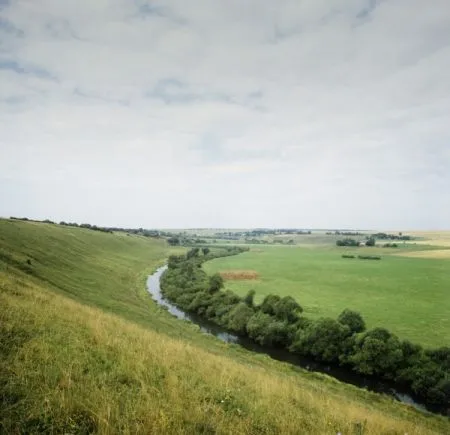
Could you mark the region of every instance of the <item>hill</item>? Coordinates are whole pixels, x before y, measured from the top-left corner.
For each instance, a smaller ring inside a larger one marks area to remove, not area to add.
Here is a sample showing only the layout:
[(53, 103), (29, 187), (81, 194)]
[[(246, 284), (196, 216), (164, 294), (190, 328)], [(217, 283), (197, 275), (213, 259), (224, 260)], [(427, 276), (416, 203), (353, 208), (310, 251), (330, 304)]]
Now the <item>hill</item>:
[(449, 433), (449, 419), (421, 412), (382, 396), (339, 383), (323, 375), (306, 372), (224, 343), (200, 333), (197, 327), (174, 319), (166, 312), (155, 306), (146, 293), (144, 284), (147, 273), (163, 263), (171, 251), (162, 240), (119, 234), (110, 234), (46, 224), (0, 220), (0, 433), (312, 433), (416, 434)]

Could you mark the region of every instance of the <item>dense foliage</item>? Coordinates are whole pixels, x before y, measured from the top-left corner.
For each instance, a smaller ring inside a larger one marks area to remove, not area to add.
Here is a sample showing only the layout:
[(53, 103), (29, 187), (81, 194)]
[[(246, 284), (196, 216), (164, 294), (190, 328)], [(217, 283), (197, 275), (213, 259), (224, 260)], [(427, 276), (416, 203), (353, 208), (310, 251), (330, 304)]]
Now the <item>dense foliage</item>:
[(371, 238), (372, 237), (376, 239), (387, 240), (395, 240), (408, 241), (413, 240), (413, 237), (412, 237), (408, 235), (404, 235), (401, 233), (397, 234), (399, 235), (383, 233), (379, 232), (379, 233), (372, 234)]
[(344, 239), (340, 239), (336, 241), (336, 245), (339, 246), (343, 246), (356, 247), (360, 245), (360, 242), (354, 239), (350, 238), (346, 238)]
[(254, 291), (250, 291), (242, 298), (224, 288), (224, 283), (221, 275), (208, 276), (200, 266), (203, 262), (219, 256), (232, 255), (243, 252), (246, 248), (231, 248), (202, 251), (197, 248), (192, 249), (184, 256), (170, 256), (167, 271), (163, 276), (161, 281), (163, 294), (182, 309), (201, 315), (221, 326), (240, 335), (249, 337), (261, 345), (282, 347), (299, 354), (315, 358), (320, 361), (347, 366), (356, 372), (390, 380), (410, 390), (429, 404), (445, 406), (450, 402), (450, 347), (443, 347), (433, 350), (426, 350), (416, 344), (401, 340), (395, 335), (383, 328), (366, 329), (365, 321), (359, 313), (347, 309), (342, 312), (336, 320), (329, 318), (311, 320), (302, 315), (302, 307), (290, 296), (282, 297), (275, 295), (267, 295), (259, 306), (254, 303)]

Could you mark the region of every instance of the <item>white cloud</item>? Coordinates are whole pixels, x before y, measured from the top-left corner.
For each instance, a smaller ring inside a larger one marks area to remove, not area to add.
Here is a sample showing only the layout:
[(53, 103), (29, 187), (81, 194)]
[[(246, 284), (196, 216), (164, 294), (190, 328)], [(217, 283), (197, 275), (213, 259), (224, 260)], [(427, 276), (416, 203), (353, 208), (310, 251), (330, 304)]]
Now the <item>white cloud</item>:
[(350, 0), (331, 3), (324, 0), (243, 1), (179, 0), (157, 1), (20, 0), (0, 5), (0, 214), (89, 221), (94, 223), (156, 227), (217, 226), (258, 226), (410, 228), (447, 227), (450, 219), (450, 154), (450, 11), (447, 0), (437, 0), (430, 5), (418, 0)]

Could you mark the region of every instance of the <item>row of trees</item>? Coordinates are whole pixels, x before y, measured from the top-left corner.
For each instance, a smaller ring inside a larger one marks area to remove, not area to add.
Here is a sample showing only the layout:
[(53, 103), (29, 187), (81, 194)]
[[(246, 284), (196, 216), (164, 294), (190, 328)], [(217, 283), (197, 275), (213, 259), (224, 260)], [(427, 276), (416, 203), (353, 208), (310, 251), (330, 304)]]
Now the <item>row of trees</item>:
[(400, 232), (398, 235), (394, 234), (390, 234), (381, 232), (373, 234), (370, 236), (376, 239), (385, 240), (397, 240), (406, 241), (413, 240), (413, 237), (408, 235), (404, 235)]
[(109, 233), (114, 233), (111, 229), (85, 223), (80, 224), (61, 221), (58, 225), (66, 226), (77, 227), (97, 231)]
[(366, 246), (372, 247), (375, 246), (376, 241), (375, 238), (371, 237), (364, 241), (359, 241), (351, 238), (347, 238), (341, 239), (336, 241), (336, 245), (340, 247), (357, 247), (361, 245), (362, 244)]
[[(133, 228), (111, 227), (106, 227), (94, 225), (87, 223), (83, 223), (79, 224), (75, 222), (69, 222), (61, 221), (58, 225), (65, 226), (76, 227), (98, 231), (107, 233), (120, 232), (125, 232), (131, 234), (139, 235), (147, 237), (171, 237), (173, 234), (156, 230), (150, 230), (142, 228)], [(11, 216), (10, 219), (12, 220), (16, 220), (34, 222), (38, 222), (57, 225), (57, 223), (49, 219), (41, 220), (32, 219), (25, 217), (17, 217)]]
[(343, 231), (337, 230), (333, 232), (330, 231), (325, 233), (327, 234), (325, 235), (335, 235), (352, 236), (364, 236), (364, 233), (363, 233), (356, 231)]
[(261, 345), (282, 347), (299, 354), (311, 357), (323, 362), (346, 366), (359, 373), (390, 380), (410, 389), (427, 403), (442, 406), (450, 402), (450, 347), (444, 347), (433, 350), (426, 350), (416, 344), (400, 339), (383, 327), (367, 330), (361, 314), (347, 309), (342, 312), (337, 319), (325, 318), (314, 320), (306, 318), (302, 313), (302, 307), (290, 296), (267, 295), (259, 306), (254, 301), (255, 292), (250, 290), (245, 297), (241, 297), (228, 290), (223, 289), (224, 284), (221, 275), (208, 276), (201, 267), (202, 262), (223, 255), (232, 255), (242, 252), (243, 248), (228, 248), (228, 250), (209, 252), (201, 254), (198, 249), (189, 251), (186, 256), (170, 256), (168, 269), (162, 278), (162, 290), (165, 296), (183, 309), (203, 316), (221, 326), (240, 335), (249, 337)]

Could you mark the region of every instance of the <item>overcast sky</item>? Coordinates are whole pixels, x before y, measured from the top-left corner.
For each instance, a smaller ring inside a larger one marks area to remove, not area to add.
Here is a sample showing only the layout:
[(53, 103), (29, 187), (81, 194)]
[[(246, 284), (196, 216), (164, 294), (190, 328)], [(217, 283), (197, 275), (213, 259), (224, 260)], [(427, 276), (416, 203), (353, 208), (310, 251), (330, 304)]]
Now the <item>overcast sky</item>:
[(108, 225), (178, 228), (183, 227), (277, 227), (401, 229), (450, 229), (450, 0), (167, 0), (163, 1), (129, 0), (0, 0), (0, 214)]

